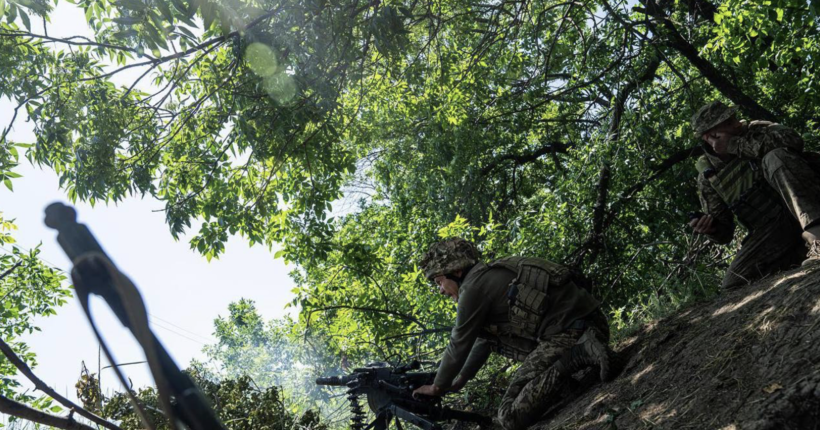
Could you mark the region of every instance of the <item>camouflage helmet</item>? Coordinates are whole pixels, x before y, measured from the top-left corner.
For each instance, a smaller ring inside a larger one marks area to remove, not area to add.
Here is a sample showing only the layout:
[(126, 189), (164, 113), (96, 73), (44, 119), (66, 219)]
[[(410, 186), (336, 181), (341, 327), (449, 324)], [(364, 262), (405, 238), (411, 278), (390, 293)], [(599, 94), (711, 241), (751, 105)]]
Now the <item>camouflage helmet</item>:
[(699, 109), (693, 116), (691, 120), (691, 125), (696, 138), (700, 138), (704, 133), (734, 116), (737, 111), (737, 107), (729, 107), (719, 101), (713, 101)]
[(475, 244), (462, 238), (454, 237), (433, 244), (425, 254), (420, 262), (420, 266), (426, 278), (430, 280), (438, 276), (448, 274), (471, 267), (480, 261), (480, 253)]

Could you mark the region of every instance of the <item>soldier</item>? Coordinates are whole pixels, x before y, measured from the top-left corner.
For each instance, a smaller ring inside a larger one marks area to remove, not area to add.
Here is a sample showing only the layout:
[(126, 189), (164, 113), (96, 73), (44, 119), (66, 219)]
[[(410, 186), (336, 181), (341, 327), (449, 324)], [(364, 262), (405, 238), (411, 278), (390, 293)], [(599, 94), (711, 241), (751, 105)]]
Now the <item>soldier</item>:
[[(736, 116), (736, 109), (716, 101), (700, 108), (691, 120), (695, 136), (702, 139), (705, 152), (697, 161), (699, 195), (704, 215), (690, 221), (694, 233), (703, 234), (717, 244), (726, 244), (732, 240), (735, 228), (734, 217), (749, 231), (742, 246), (723, 279), (722, 288), (731, 289), (799, 264), (805, 258), (804, 264), (818, 260), (820, 252), (820, 183), (816, 174), (804, 156), (802, 137), (791, 128), (765, 121), (740, 122)], [(809, 249), (807, 256), (803, 241)]]
[(433, 245), (425, 255), (420, 264), (425, 276), (436, 284), (439, 292), (457, 302), (457, 316), (449, 344), (444, 353), (433, 384), (418, 388), (413, 395), (440, 396), (447, 392), (458, 391), (479, 371), (492, 351), (522, 362), (504, 396), (498, 414), (498, 421), (507, 430), (522, 429), (533, 423), (557, 401), (560, 390), (574, 372), (591, 366), (598, 367), (601, 380), (608, 380), (610, 371), (608, 342), (609, 328), (599, 302), (577, 284), (584, 282), (581, 277), (573, 275), (568, 268), (539, 258), (510, 257), (487, 263), (481, 262), (479, 252), (473, 243), (460, 238), (452, 238)]

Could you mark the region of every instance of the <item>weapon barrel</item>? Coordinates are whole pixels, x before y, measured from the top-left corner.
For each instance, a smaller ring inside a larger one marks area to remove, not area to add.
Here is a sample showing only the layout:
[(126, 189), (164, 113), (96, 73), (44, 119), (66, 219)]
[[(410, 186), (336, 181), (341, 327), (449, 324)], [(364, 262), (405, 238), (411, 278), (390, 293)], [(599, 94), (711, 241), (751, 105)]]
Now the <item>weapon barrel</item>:
[(354, 375), (348, 375), (346, 376), (341, 376), (321, 377), (316, 379), (316, 385), (341, 386), (347, 386), (348, 383), (357, 377)]

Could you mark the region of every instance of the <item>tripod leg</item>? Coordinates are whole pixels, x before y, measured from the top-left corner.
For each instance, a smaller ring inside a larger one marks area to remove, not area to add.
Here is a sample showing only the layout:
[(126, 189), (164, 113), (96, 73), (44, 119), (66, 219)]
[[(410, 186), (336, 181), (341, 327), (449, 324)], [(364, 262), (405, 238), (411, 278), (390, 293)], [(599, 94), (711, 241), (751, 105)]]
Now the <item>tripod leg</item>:
[(387, 430), (389, 426), (389, 423), (392, 417), (390, 413), (386, 411), (382, 411), (377, 415), (376, 419), (371, 425), (374, 430)]
[(415, 414), (397, 406), (391, 405), (391, 409), (396, 418), (397, 422), (402, 419), (425, 430), (441, 430), (441, 426), (435, 422), (421, 417)]

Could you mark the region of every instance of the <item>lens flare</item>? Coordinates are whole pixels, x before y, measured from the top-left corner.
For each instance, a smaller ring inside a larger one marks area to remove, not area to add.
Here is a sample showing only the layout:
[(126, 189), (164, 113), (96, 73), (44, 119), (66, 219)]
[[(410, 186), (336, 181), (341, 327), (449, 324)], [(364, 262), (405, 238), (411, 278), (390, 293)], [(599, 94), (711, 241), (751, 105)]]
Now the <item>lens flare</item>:
[(282, 72), (268, 77), (264, 78), (264, 88), (270, 97), (280, 104), (285, 104), (291, 101), (295, 97), (297, 89), (293, 77), (284, 72)]
[(270, 47), (262, 43), (255, 42), (251, 44), (246, 48), (244, 58), (248, 65), (254, 73), (263, 78), (271, 77), (277, 74), (279, 67), (276, 55)]

